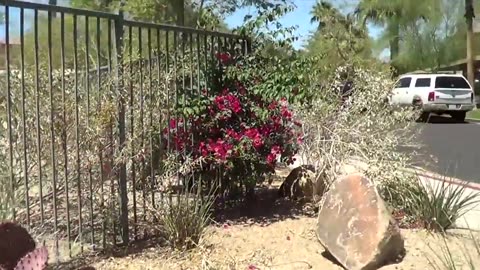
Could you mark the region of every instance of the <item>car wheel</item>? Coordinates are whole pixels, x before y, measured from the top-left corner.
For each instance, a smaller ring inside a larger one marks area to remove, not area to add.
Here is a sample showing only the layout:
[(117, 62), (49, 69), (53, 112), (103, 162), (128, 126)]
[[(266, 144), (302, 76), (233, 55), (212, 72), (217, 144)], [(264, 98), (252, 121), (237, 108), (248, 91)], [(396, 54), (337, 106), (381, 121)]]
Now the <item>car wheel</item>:
[(464, 122), (466, 117), (466, 112), (462, 111), (463, 112), (454, 112), (450, 113), (451, 117), (457, 121), (460, 122)]

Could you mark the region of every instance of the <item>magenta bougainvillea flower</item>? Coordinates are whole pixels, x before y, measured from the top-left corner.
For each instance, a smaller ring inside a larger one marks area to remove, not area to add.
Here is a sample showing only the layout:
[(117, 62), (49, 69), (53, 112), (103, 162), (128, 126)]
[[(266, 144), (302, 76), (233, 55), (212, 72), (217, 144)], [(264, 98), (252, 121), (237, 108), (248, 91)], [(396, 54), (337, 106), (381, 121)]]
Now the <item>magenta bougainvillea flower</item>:
[(231, 178), (236, 177), (240, 180), (253, 174), (258, 175), (273, 172), (279, 158), (288, 163), (295, 162), (293, 158), (302, 142), (301, 123), (297, 121), (286, 99), (269, 99), (251, 90), (258, 82), (247, 82), (240, 79), (225, 76), (225, 67), (241, 69), (241, 65), (236, 65), (236, 59), (227, 53), (219, 53), (216, 58), (224, 66), (215, 69), (209, 83), (200, 95), (191, 98), (203, 105), (190, 109), (196, 113), (170, 119), (169, 124), (162, 132), (164, 143), (168, 150), (176, 152), (182, 155), (188, 155), (194, 159), (201, 158), (210, 165), (217, 166), (223, 166), (227, 172), (231, 171)]

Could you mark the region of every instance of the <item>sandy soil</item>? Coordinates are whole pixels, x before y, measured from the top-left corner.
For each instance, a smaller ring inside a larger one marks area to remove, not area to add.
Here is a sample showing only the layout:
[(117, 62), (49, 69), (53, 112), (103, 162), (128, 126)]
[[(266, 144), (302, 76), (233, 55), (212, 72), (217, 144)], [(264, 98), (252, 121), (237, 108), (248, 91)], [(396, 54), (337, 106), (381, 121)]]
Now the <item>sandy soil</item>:
[[(115, 256), (99, 258), (95, 258), (91, 265), (98, 269), (137, 269), (141, 270), (158, 269), (199, 269), (203, 270), (214, 269), (269, 269), (288, 270), (303, 269), (334, 270), (343, 268), (328, 259), (324, 249), (316, 239), (315, 230), (316, 220), (313, 208), (297, 205), (287, 200), (279, 200), (276, 196), (276, 190), (279, 180), (285, 175), (280, 175), (259, 199), (247, 205), (216, 213), (215, 219), (217, 223), (209, 227), (206, 234), (199, 247), (187, 253), (173, 253), (165, 247), (155, 245), (132, 252), (126, 249)], [(471, 256), (473, 265), (480, 270), (480, 254), (477, 253), (470, 234), (464, 231), (451, 231), (445, 239), (422, 230), (402, 230), (406, 243), (407, 254), (400, 263), (382, 267), (381, 270), (432, 269), (469, 269), (467, 253)], [(447, 245), (457, 264), (456, 268), (447, 268), (442, 260), (447, 252)]]
[[(303, 269), (334, 270), (342, 268), (324, 256), (324, 249), (317, 240), (314, 232), (316, 220), (310, 217), (302, 217), (297, 219), (289, 219), (277, 222), (270, 225), (251, 224), (227, 225), (209, 228), (208, 233), (200, 247), (187, 254), (172, 254), (163, 249), (152, 248), (142, 253), (122, 258), (110, 258), (97, 262), (93, 266), (98, 269), (224, 269), (282, 269), (286, 270)], [(446, 269), (443, 264), (434, 254), (442, 255), (445, 245), (441, 238), (429, 235), (426, 231), (411, 231), (404, 230), (403, 235), (405, 236), (407, 253), (402, 262), (381, 268), (386, 270), (401, 269)], [(447, 241), (459, 265), (457, 269), (469, 269), (460, 266), (466, 262), (463, 251), (469, 251), (471, 256), (477, 260), (473, 263), (480, 268), (480, 257), (474, 253), (474, 248), (466, 236), (459, 232), (448, 237)], [(439, 266), (434, 268), (428, 260), (436, 261)]]

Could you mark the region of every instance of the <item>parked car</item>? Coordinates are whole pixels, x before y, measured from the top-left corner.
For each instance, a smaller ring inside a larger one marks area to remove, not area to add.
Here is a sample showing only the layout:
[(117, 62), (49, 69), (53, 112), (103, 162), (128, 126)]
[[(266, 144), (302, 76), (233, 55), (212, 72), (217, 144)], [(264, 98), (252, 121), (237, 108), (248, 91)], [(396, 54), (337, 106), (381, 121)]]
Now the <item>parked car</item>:
[(408, 74), (400, 76), (396, 83), (392, 92), (388, 99), (389, 104), (403, 106), (413, 105), (422, 109), (422, 119), (427, 119), (432, 112), (439, 115), (448, 114), (457, 121), (464, 121), (467, 112), (475, 109), (475, 99), (474, 92), (471, 86), (464, 76), (459, 74)]

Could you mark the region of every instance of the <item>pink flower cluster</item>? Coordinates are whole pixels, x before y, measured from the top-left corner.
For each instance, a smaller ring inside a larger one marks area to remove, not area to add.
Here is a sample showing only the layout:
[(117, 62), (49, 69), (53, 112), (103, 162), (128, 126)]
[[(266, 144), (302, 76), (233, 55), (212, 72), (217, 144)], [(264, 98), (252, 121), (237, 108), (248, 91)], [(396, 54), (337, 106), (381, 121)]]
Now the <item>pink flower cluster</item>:
[(228, 109), (235, 113), (239, 113), (242, 111), (242, 107), (240, 101), (236, 96), (231, 93), (226, 94), (224, 95), (220, 95), (215, 97), (214, 102), (218, 109), (221, 111)]
[[(203, 91), (205, 94), (195, 98), (203, 99), (205, 106), (203, 111), (186, 119), (171, 119), (168, 127), (163, 130), (163, 139), (170, 144), (170, 150), (191, 155), (194, 159), (202, 157), (208, 162), (215, 164), (223, 164), (228, 163), (230, 167), (240, 166), (243, 161), (248, 160), (248, 164), (254, 164), (257, 169), (263, 167), (265, 171), (270, 171), (274, 168), (279, 157), (292, 163), (302, 137), (297, 128), (302, 125), (294, 120), (294, 116), (285, 98), (277, 101), (265, 100), (263, 97), (250, 92), (246, 83), (236, 80), (229, 81), (222, 77), (222, 85), (216, 86), (220, 89), (210, 89)], [(230, 54), (218, 54), (217, 58), (224, 65), (234, 62)]]

